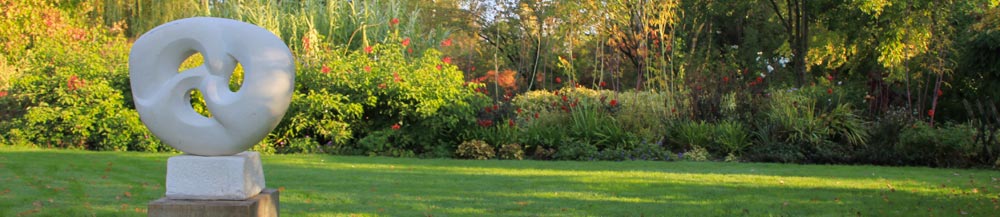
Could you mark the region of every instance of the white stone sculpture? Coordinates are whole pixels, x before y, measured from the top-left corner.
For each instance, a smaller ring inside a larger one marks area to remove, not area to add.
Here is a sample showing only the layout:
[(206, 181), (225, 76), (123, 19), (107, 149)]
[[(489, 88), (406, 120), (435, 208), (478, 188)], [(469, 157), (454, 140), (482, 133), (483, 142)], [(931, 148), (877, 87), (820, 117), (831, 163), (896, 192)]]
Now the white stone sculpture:
[[(197, 17), (178, 20), (161, 25), (144, 34), (134, 43), (129, 57), (130, 79), (136, 108), (143, 123), (164, 143), (189, 154), (207, 156), (233, 155), (245, 151), (263, 139), (278, 123), (283, 116), (290, 102), (294, 85), (294, 63), (291, 53), (285, 44), (271, 32), (254, 25), (234, 20), (218, 18)], [(211, 119), (196, 113), (191, 106), (189, 92), (197, 88), (203, 95), (207, 108), (212, 114)], [(242, 64), (244, 71), (243, 85), (234, 93), (227, 87), (237, 63)], [(179, 66), (196, 51), (204, 57), (204, 65), (178, 73)]]
[[(187, 154), (169, 158), (167, 165), (166, 194), (167, 199), (200, 200), (246, 200), (260, 193), (265, 185), (259, 153), (245, 151), (265, 137), (279, 122), (288, 108), (294, 89), (294, 62), (292, 54), (284, 43), (272, 33), (254, 25), (230, 19), (198, 17), (173, 21), (154, 28), (140, 37), (133, 45), (129, 58), (130, 79), (135, 105), (143, 123), (166, 144)], [(205, 117), (194, 111), (190, 102), (190, 92), (196, 88), (202, 93), (211, 117)], [(243, 85), (234, 93), (227, 86), (238, 63), (244, 68)], [(196, 52), (204, 57), (204, 65), (178, 73), (181, 64)]]

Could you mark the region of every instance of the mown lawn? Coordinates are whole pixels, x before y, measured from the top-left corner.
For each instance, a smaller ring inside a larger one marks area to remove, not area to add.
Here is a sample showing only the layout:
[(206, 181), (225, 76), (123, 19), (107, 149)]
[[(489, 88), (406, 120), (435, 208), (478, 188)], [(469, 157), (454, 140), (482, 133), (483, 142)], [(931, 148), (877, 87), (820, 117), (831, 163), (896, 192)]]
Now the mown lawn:
[[(790, 165), (780, 164), (687, 162), (575, 162), (439, 160), (317, 155), (277, 155), (263, 157), (268, 187), (281, 189), (281, 213), (287, 216), (650, 216), (754, 216), (771, 215), (794, 216), (949, 216), (995, 216), (1000, 214), (1000, 172), (993, 170), (972, 170), (859, 166)], [(0, 146), (0, 216), (144, 216), (147, 202), (161, 197), (164, 192), (165, 160), (173, 154), (102, 152), (28, 149)]]

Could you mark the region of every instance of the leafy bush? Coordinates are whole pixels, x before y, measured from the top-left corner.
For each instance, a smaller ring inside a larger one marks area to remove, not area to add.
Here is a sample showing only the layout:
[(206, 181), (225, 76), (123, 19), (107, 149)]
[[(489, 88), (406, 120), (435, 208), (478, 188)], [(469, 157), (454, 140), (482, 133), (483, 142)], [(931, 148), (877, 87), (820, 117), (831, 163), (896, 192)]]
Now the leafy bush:
[(507, 160), (522, 160), (524, 157), (524, 151), (521, 145), (516, 143), (512, 144), (508, 144), (502, 145), (499, 151), (499, 158)]
[(558, 160), (576, 160), (581, 161), (588, 160), (592, 160), (596, 157), (599, 152), (598, 148), (594, 145), (586, 142), (573, 140), (564, 144), (560, 145), (556, 151), (553, 157)]
[(900, 139), (895, 149), (899, 154), (896, 158), (903, 160), (905, 164), (914, 165), (939, 166), (950, 167), (966, 167), (972, 165), (976, 156), (980, 155), (982, 150), (975, 143), (976, 131), (974, 127), (965, 124), (949, 125), (939, 128), (934, 128), (923, 122), (918, 122), (908, 128), (904, 128), (900, 135)]
[(705, 161), (709, 160), (711, 156), (709, 152), (703, 147), (697, 145), (693, 145), (691, 150), (682, 154), (682, 159), (692, 161)]
[(168, 151), (173, 149), (160, 144), (140, 122), (137, 114), (131, 107), (131, 95), (129, 91), (127, 65), (128, 42), (118, 35), (121, 31), (99, 27), (84, 26), (82, 16), (62, 11), (47, 4), (33, 1), (10, 2), (0, 22), (0, 38), (10, 39), (5, 41), (2, 53), (6, 63), (12, 63), (22, 70), (20, 75), (4, 81), (4, 89), (0, 89), (0, 131), (6, 132), (3, 140), (11, 144), (34, 145), (49, 147), (100, 150)]
[(485, 160), (493, 158), (495, 155), (494, 147), (490, 145), (483, 141), (477, 140), (472, 140), (461, 143), (458, 147), (455, 153), (456, 157), (464, 159), (470, 159)]

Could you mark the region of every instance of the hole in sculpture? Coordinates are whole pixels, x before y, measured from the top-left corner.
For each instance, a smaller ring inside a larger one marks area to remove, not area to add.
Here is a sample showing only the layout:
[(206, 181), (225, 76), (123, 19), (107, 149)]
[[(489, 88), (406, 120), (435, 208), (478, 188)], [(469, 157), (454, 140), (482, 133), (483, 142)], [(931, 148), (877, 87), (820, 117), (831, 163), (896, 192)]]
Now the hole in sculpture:
[(194, 89), (189, 91), (190, 97), (190, 102), (195, 112), (203, 116), (210, 118), (211, 114), (207, 107), (202, 94), (196, 89)]
[(181, 64), (179, 68), (178, 69), (178, 73), (180, 73), (192, 68), (195, 68), (201, 65), (202, 65), (203, 61), (204, 61), (203, 57), (200, 53), (196, 52), (195, 53), (186, 58)]
[(242, 65), (238, 61), (237, 64), (233, 71), (228, 83), (229, 83), (229, 88), (232, 92), (236, 92), (239, 91), (243, 83), (244, 73), (244, 71)]

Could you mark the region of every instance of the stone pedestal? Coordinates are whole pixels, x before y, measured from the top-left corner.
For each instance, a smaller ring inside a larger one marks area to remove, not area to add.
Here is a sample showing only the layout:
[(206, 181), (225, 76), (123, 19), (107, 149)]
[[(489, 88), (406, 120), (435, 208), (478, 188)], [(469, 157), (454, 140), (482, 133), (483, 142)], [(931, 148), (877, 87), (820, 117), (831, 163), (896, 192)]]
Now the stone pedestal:
[(245, 200), (173, 200), (165, 197), (148, 203), (148, 216), (153, 217), (259, 217), (274, 217), (279, 216), (279, 192), (274, 189), (265, 189), (255, 196)]
[(261, 192), (265, 185), (259, 152), (243, 152), (238, 154), (229, 156), (208, 156), (182, 155), (169, 158), (167, 164), (166, 187), (166, 198), (176, 200), (245, 200), (254, 196)]

